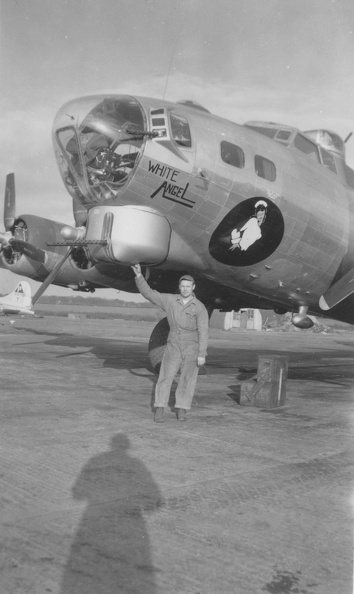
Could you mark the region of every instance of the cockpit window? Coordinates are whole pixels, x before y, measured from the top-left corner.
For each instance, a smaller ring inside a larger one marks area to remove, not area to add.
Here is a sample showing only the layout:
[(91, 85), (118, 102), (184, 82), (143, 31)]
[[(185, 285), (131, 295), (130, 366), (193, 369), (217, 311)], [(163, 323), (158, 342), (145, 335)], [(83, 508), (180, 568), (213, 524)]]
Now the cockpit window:
[(291, 134), (291, 131), (289, 130), (279, 130), (276, 135), (276, 140), (283, 142), (288, 141), (289, 138)]
[(189, 126), (188, 122), (185, 117), (179, 115), (175, 113), (171, 113), (170, 116), (171, 129), (172, 137), (177, 144), (181, 146), (191, 148), (191, 135)]
[(307, 155), (312, 159), (318, 162), (320, 161), (319, 156), (317, 145), (300, 134), (296, 134), (294, 142), (294, 146), (299, 150)]
[(253, 130), (270, 138), (274, 138), (277, 132), (277, 128), (271, 128), (253, 125), (248, 125), (246, 124), (247, 127)]
[(321, 147), (320, 146), (320, 150), (322, 162), (325, 166), (335, 173), (337, 173), (336, 167), (333, 155), (329, 152)]
[(292, 132), (291, 130), (280, 129), (276, 127), (263, 127), (263, 126), (244, 124), (249, 128), (263, 135), (276, 140), (281, 143), (286, 144), (290, 137)]
[(338, 134), (327, 130), (317, 130), (305, 131), (305, 134), (326, 150), (335, 153), (343, 158), (345, 157), (345, 143)]

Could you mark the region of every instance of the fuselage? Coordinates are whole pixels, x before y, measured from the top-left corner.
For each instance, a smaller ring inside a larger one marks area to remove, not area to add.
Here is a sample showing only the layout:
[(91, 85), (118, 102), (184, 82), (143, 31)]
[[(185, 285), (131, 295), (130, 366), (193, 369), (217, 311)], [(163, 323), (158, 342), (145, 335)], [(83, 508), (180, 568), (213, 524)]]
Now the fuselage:
[[(188, 269), (225, 288), (221, 293), (229, 299), (233, 289), (289, 308), (306, 303), (315, 311), (321, 295), (332, 282), (338, 270), (350, 267), (354, 261), (350, 235), (353, 190), (348, 184), (343, 156), (338, 150), (326, 150), (300, 131), (281, 125), (238, 125), (213, 115), (197, 107), (138, 97), (114, 96), (83, 98), (67, 104), (60, 110), (55, 122), (53, 133), (57, 156), (64, 180), (78, 207), (77, 222), (93, 226), (94, 212), (102, 208), (119, 215), (118, 207), (130, 205), (151, 209), (167, 218), (173, 234), (165, 248), (161, 246), (161, 261), (156, 263), (161, 270)], [(85, 133), (105, 137), (124, 166), (95, 174), (93, 164), (85, 165)], [(267, 217), (260, 229), (261, 237), (245, 249), (229, 245), (227, 237), (238, 226), (254, 218), (254, 206), (260, 199), (266, 203)], [(73, 154), (65, 149), (72, 137), (82, 150), (75, 169)], [(143, 230), (138, 227), (134, 243), (138, 243)]]
[[(302, 132), (289, 126), (254, 123), (240, 125), (216, 116), (192, 102), (171, 103), (156, 99), (119, 95), (82, 97), (66, 103), (57, 114), (53, 128), (54, 149), (64, 183), (73, 200), (76, 227), (83, 227), (84, 241), (59, 276), (59, 284), (73, 285), (79, 280), (82, 286), (111, 286), (125, 290), (135, 290), (129, 265), (138, 261), (147, 267), (151, 284), (161, 291), (172, 288), (181, 271), (193, 273), (208, 305), (212, 308), (236, 309), (241, 306), (274, 308), (280, 311), (293, 311), (304, 305), (313, 313), (320, 313), (318, 302), (324, 292), (354, 265), (353, 224), (354, 185), (352, 172), (345, 163), (343, 142), (337, 135), (324, 131)], [(350, 297), (345, 303), (327, 314), (354, 323)], [(62, 253), (60, 246), (55, 253)]]

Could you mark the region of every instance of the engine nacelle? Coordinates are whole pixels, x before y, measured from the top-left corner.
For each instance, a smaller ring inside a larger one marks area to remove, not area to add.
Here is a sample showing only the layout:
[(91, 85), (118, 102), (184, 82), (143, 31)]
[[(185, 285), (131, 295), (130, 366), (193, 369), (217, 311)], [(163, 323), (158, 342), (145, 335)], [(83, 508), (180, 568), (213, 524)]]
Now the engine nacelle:
[(25, 241), (37, 247), (46, 251), (48, 255), (48, 262), (44, 264), (28, 257), (21, 252), (16, 250), (10, 245), (2, 250), (0, 257), (0, 267), (5, 268), (17, 274), (29, 277), (35, 280), (40, 280), (45, 277), (52, 268), (56, 261), (64, 255), (66, 248), (60, 246), (50, 247), (46, 244), (50, 244), (64, 241), (60, 230), (66, 225), (47, 219), (31, 215), (22, 215), (16, 219), (11, 231), (13, 238)]
[(107, 240), (107, 245), (98, 245), (90, 244), (88, 248), (91, 258), (97, 262), (109, 262), (129, 264), (140, 262), (146, 265), (159, 264), (166, 260), (169, 252), (171, 233), (171, 227), (165, 216), (148, 207), (135, 206), (98, 206), (91, 209), (88, 214), (86, 240), (91, 241)]

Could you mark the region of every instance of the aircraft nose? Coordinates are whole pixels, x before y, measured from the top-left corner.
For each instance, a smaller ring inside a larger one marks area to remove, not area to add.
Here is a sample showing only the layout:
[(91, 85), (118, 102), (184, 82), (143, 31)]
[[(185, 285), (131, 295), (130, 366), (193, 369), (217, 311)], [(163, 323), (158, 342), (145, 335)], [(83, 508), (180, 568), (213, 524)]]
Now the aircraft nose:
[(145, 128), (145, 119), (142, 107), (133, 96), (104, 96), (86, 97), (66, 103), (56, 115), (53, 128), (53, 141), (60, 173), (69, 193), (74, 196), (86, 208), (115, 198), (131, 176), (145, 143), (147, 132)]

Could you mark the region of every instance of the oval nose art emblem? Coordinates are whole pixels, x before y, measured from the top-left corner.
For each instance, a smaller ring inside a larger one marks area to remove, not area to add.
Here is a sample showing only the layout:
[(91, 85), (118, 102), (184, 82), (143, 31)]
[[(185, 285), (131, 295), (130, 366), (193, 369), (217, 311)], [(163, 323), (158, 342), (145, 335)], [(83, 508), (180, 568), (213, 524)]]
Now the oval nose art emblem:
[(240, 203), (225, 216), (212, 235), (209, 245), (209, 253), (218, 261), (231, 266), (246, 266), (254, 264), (263, 260), (273, 253), (280, 243), (284, 233), (284, 221), (281, 211), (272, 201), (264, 198), (251, 198)]

